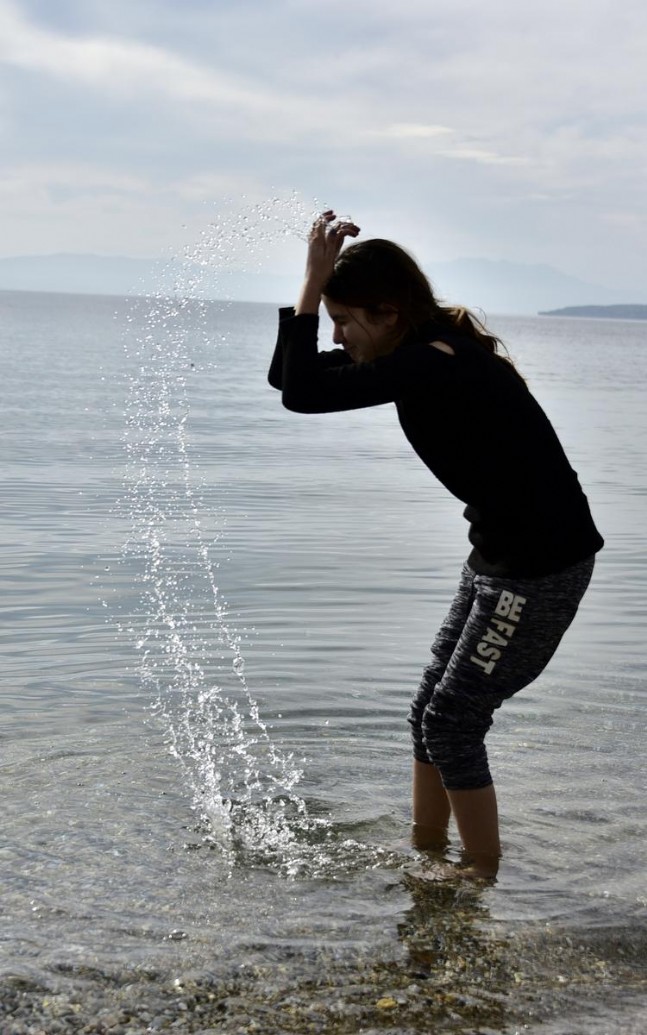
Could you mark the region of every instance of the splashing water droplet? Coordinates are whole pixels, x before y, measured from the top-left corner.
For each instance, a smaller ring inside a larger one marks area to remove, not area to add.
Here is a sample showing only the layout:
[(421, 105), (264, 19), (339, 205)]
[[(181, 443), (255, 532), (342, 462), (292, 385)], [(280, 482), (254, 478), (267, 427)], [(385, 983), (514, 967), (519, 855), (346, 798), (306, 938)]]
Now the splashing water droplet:
[(189, 448), (191, 365), (207, 345), (210, 355), (215, 341), (228, 339), (214, 324), (227, 303), (206, 303), (203, 298), (244, 255), (251, 268), (259, 267), (265, 247), (286, 235), (305, 238), (316, 212), (291, 195), (287, 200), (276, 197), (243, 212), (224, 209), (200, 232), (198, 243), (170, 262), (165, 274), (175, 287), (169, 298), (162, 290), (134, 304), (125, 345), (130, 374), (125, 411), (124, 449), (126, 462), (125, 495), (121, 505), (131, 529), (123, 551), (124, 562), (135, 566), (141, 589), (140, 613), (132, 623), (133, 641), (140, 654), (140, 679), (154, 700), (153, 711), (162, 726), (169, 750), (183, 768), (202, 835), (233, 864), (236, 852), (259, 853), (293, 875), (308, 865), (308, 858), (321, 862), (330, 832), (327, 820), (310, 818), (296, 790), (303, 772), (291, 754), (281, 751), (271, 738), (247, 682), (239, 634), (232, 628), (216, 577), (226, 521), (223, 508), (204, 505), (199, 490), (200, 474)]

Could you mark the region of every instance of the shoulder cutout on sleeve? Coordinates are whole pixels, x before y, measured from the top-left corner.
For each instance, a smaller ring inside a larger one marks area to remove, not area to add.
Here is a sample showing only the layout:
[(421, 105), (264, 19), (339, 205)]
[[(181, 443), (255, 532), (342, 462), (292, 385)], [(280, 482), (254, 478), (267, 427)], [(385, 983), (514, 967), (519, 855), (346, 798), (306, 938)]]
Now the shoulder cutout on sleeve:
[(435, 341), (427, 343), (431, 346), (449, 355), (454, 356), (455, 352), (454, 348), (445, 342), (441, 341)]

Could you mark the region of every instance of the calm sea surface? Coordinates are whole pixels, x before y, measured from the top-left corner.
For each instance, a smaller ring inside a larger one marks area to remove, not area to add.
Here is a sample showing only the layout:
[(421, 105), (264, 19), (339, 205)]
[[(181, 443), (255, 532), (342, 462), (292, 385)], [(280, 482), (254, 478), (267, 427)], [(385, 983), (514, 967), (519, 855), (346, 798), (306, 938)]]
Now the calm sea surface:
[(268, 305), (205, 304), (0, 292), (2, 509), (1, 513), (2, 605), (0, 1031), (345, 1033), (546, 1032), (556, 1035), (643, 1033), (647, 1018), (645, 664), (647, 541), (647, 323), (546, 318), (492, 318), (558, 430), (607, 542), (579, 615), (547, 673), (500, 710), (488, 743), (502, 812), (503, 864), (495, 886), (433, 881), (433, 868), (409, 846), (408, 704), (468, 549), (462, 507), (436, 484), (405, 442), (392, 407), (322, 417), (289, 415), (265, 380), (275, 334), (275, 310)]

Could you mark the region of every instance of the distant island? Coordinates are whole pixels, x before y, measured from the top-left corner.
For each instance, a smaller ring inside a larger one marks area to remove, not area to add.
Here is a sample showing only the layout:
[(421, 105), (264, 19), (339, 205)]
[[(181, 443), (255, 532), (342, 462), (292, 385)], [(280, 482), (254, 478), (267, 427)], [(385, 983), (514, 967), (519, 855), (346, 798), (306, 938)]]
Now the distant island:
[(616, 304), (600, 306), (593, 305), (581, 306), (573, 306), (547, 311), (540, 311), (538, 315), (557, 316), (608, 318), (638, 320), (647, 319), (647, 305), (637, 304)]

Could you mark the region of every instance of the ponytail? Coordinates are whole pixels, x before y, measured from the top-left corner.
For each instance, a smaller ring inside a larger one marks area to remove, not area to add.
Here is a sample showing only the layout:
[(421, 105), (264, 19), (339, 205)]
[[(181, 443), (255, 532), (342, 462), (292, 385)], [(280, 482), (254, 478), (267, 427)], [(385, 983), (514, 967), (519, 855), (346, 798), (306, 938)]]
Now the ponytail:
[(525, 381), (508, 354), (506, 347), (499, 337), (489, 332), (481, 319), (472, 311), (464, 307), (453, 306), (438, 304), (434, 298), (435, 308), (435, 318), (439, 324), (458, 331), (465, 336), (477, 341), (482, 347), (512, 368), (519, 378)]

